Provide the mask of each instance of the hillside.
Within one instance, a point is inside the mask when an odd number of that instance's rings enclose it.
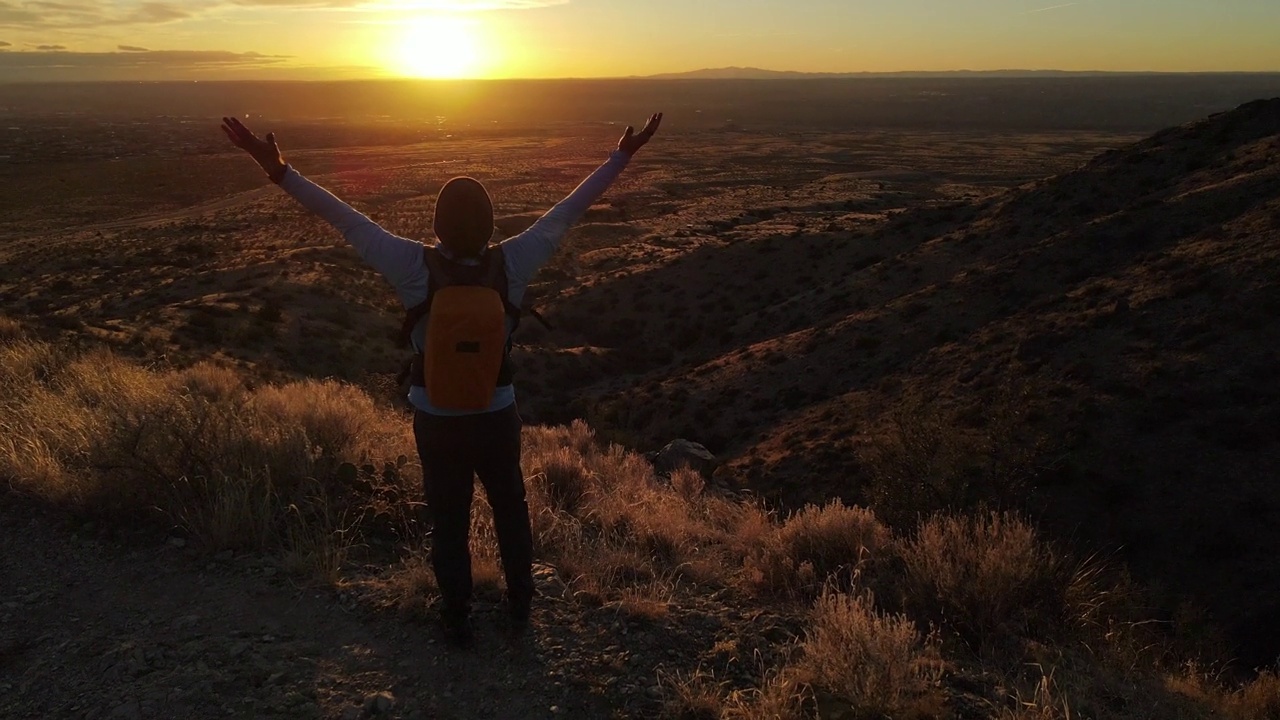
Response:
[[[486,504],[476,503],[478,653],[446,653],[433,626],[436,595],[416,510],[422,484],[401,392],[391,380],[403,359],[385,340],[399,320],[392,293],[341,239],[183,122],[45,127],[67,153],[10,172],[0,248],[0,716],[172,717],[729,718],[1277,718],[1280,706],[1275,660],[1275,533],[1276,328],[1280,102],[1271,100],[1133,143],[1133,135],[1051,133],[676,129],[592,208],[530,290],[555,329],[526,322],[516,340],[527,481],[537,544],[538,603],[530,633],[512,637],[502,620],[496,548]],[[518,233],[592,168],[617,128],[584,124],[546,134],[432,128],[301,125],[291,161],[396,233],[427,238],[435,189],[464,170],[494,190],[500,236]],[[714,477],[658,472],[641,454],[679,435],[705,442],[725,460]],[[170,139],[155,147],[130,141],[138,132]]]
[[[1280,420],[1280,283],[1280,100],[1257,102],[1104,154],[1071,172],[974,203],[944,202],[898,214],[883,225],[858,230],[862,215],[885,211],[882,203],[850,192],[839,213],[815,233],[799,207],[747,206],[738,218],[690,229],[720,241],[703,249],[564,292],[548,317],[610,353],[600,368],[592,408],[602,425],[643,446],[686,435],[730,457],[725,474],[790,505],[833,495],[856,501],[872,500],[886,448],[903,439],[902,407],[909,407],[917,433],[982,453],[996,433],[1005,445],[1041,442],[1041,455],[1019,459],[1031,488],[1016,487],[1007,501],[1030,507],[1068,534],[1120,552],[1144,576],[1172,588],[1191,588],[1213,617],[1236,629],[1244,654],[1263,660],[1280,645],[1280,563],[1271,549],[1280,545],[1276,441]],[[964,501],[965,488],[934,496],[940,505]],[[634,314],[601,318],[604,307]]]

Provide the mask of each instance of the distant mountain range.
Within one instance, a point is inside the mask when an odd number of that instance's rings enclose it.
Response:
[[[725,67],[702,69],[686,72],[657,74],[641,77],[645,79],[763,80],[863,78],[933,78],[966,77],[1001,78],[1037,77],[1085,77],[1115,75],[1152,75],[1165,73],[1143,72],[1077,71],[1009,69],[1005,70],[974,71],[970,70],[944,71],[862,72],[838,73],[821,73],[771,70],[751,67]]]

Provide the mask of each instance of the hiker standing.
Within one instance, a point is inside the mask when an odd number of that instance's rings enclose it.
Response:
[[[369,265],[382,274],[395,289],[407,312],[401,336],[416,351],[409,400],[414,407],[414,434],[423,469],[424,494],[434,520],[431,560],[442,598],[441,617],[447,641],[464,646],[472,642],[469,617],[472,583],[469,534],[474,478],[478,476],[491,506],[507,587],[507,608],[516,630],[527,625],[533,595],[531,527],[520,461],[522,422],[517,410],[510,357],[511,335],[519,321],[519,308],[532,277],[550,258],[569,229],[597,201],[659,128],[663,114],[657,113],[638,134],[630,126],[609,158],[571,193],[524,232],[493,246],[489,244],[494,231],[493,204],[482,184],[466,176],[450,180],[439,192],[432,226],[438,242],[430,246],[392,234],[285,164],[273,132],[261,140],[236,118],[224,118],[222,129],[236,146],[248,152],[270,178],[307,209],[336,227]]]

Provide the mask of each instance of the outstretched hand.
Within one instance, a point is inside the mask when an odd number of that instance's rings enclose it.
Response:
[[[274,182],[280,182],[284,175],[286,166],[276,140],[274,132],[268,133],[265,140],[259,138],[235,117],[224,117],[221,128],[235,145],[249,154]]]
[[[663,117],[663,113],[656,113],[650,117],[642,130],[637,134],[632,126],[628,126],[622,138],[619,142],[618,149],[631,157],[651,139],[658,129]]]

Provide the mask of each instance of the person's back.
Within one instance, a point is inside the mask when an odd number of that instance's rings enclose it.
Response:
[[[508,609],[516,630],[527,624],[534,591],[532,575],[532,536],[520,461],[522,421],[517,410],[510,355],[510,338],[519,322],[519,309],[532,276],[549,260],[570,227],[593,205],[656,131],[663,117],[654,114],[639,134],[629,127],[608,161],[526,231],[493,247],[493,204],[482,184],[471,178],[455,178],[444,185],[438,197],[433,225],[439,243],[434,248],[391,234],[285,164],[272,132],[262,141],[235,118],[223,118],[223,129],[235,145],[250,153],[270,178],[308,209],[335,226],[366,261],[392,284],[406,310],[403,334],[416,353],[408,400],[415,407],[414,432],[423,470],[424,494],[433,520],[432,561],[442,598],[441,614],[448,641],[465,646],[471,639],[469,616],[472,587],[469,544],[470,510],[477,475],[491,504],[506,581]]]

